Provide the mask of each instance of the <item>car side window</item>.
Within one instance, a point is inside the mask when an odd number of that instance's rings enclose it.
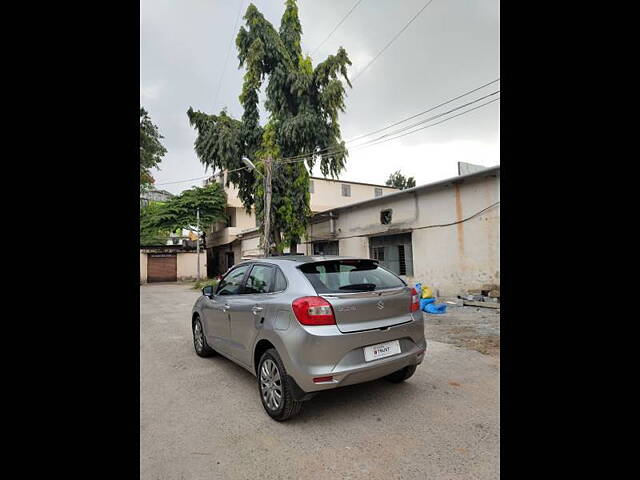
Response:
[[[241,293],[242,281],[246,272],[249,269],[250,265],[244,265],[246,266],[241,266],[229,272],[219,283],[216,295],[236,295]]]
[[[243,293],[248,294],[259,294],[271,292],[271,287],[273,283],[274,271],[273,267],[262,265],[254,265],[247,279]]]
[[[276,273],[275,284],[273,290],[275,292],[279,292],[285,290],[287,286],[286,280],[284,276],[284,275],[280,269],[276,267]]]

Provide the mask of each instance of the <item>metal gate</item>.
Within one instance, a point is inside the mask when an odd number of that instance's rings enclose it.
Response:
[[[173,282],[177,281],[177,259],[176,254],[166,253],[168,254],[148,254],[147,273],[147,280],[149,283],[156,282]]]

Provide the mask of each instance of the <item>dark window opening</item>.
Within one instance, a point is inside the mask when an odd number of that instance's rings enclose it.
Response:
[[[390,209],[385,209],[387,210],[382,210],[380,214],[380,220],[381,224],[390,224],[392,220],[392,210]]]
[[[413,276],[412,241],[412,237],[411,233],[406,233],[402,234],[386,235],[369,238],[369,248],[370,258],[378,261],[383,266],[397,275]]]
[[[406,262],[404,245],[399,245],[398,247],[399,259],[399,274],[402,275],[406,275]]]

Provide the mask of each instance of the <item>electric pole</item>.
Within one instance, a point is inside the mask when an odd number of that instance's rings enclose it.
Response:
[[[265,194],[264,217],[264,254],[266,258],[270,253],[270,219],[271,197],[271,186],[272,188],[271,175],[272,161],[271,157],[264,158],[265,174]]]
[[[272,168],[273,160],[270,156],[262,160],[265,168],[265,175],[261,174],[256,168],[254,164],[246,157],[242,157],[242,161],[250,171],[252,171],[259,175],[263,176],[264,182],[264,206],[263,210],[264,214],[263,228],[264,226],[263,237],[263,242],[264,256],[267,257],[270,253],[270,216],[272,189]]]
[[[200,222],[199,208],[197,208],[197,280],[199,283],[200,279],[200,231],[199,220]]]

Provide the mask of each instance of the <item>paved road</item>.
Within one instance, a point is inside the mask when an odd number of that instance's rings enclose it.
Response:
[[[264,412],[259,400],[255,377],[222,357],[200,358],[194,354],[189,320],[191,306],[199,293],[184,285],[158,284],[141,286],[140,479],[327,479],[486,479],[499,479],[499,359],[439,342],[429,342],[426,359],[412,378],[403,384],[395,385],[382,380],[322,393],[306,403],[300,416],[283,423],[274,422]]]

